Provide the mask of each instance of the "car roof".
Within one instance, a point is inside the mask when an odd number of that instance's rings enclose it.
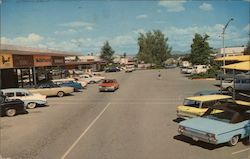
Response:
[[[231,99],[232,97],[231,96],[223,95],[206,95],[202,96],[199,96],[189,97],[185,99],[197,101],[203,101],[201,102],[208,101],[218,100],[225,99]]]
[[[238,100],[234,101],[232,100],[230,101],[221,102],[218,104],[216,104],[212,106],[209,106],[210,108],[224,110],[231,109],[229,110],[240,111],[246,111],[250,110],[250,104],[249,102],[241,101],[236,101]]]
[[[1,89],[1,90],[3,93],[8,92],[13,92],[20,91],[27,92],[27,90],[22,88],[11,88],[7,89]]]
[[[70,81],[76,81],[74,79],[70,78],[66,79],[56,79],[51,81],[54,82],[58,82],[63,81],[61,82]]]

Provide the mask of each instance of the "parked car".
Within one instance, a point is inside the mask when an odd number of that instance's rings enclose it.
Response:
[[[41,105],[45,105],[47,102],[46,96],[38,93],[34,93],[34,94],[29,91],[25,89],[19,88],[11,88],[9,89],[3,89],[1,90],[3,94],[4,95],[8,97],[8,99],[19,99],[23,101],[26,108],[30,109],[34,109],[36,106]]]
[[[235,90],[238,91],[250,91],[250,77],[245,77],[247,78],[237,78],[235,81]],[[222,89],[227,90],[229,92],[233,92],[233,81],[234,83],[233,79],[226,79],[228,80],[223,80],[222,83]]]
[[[91,76],[93,75],[86,74],[82,74],[84,75],[79,75],[79,78],[88,82],[89,84],[96,83],[100,82],[103,78],[104,77]]]
[[[192,138],[195,141],[201,141],[209,143],[214,144],[228,143],[230,146],[234,146],[242,139],[249,137],[250,133],[250,102],[246,105],[242,105],[234,102],[225,102],[214,106],[210,107],[206,112],[204,116],[183,121],[179,125],[178,132],[182,135]],[[221,111],[217,113],[212,113],[216,108],[216,110],[220,109]]]
[[[43,95],[50,96],[55,96],[62,97],[66,94],[69,94],[74,92],[74,88],[72,87],[63,87],[58,85],[51,82],[49,83],[44,83],[40,85],[39,86],[38,88],[34,88],[29,90],[30,92],[35,93],[39,93]]]
[[[52,82],[60,86],[73,87],[74,89],[74,91],[80,91],[82,88],[83,90],[83,88],[82,84],[78,82],[74,79],[73,78],[70,78],[66,79],[60,79],[52,80]]]
[[[184,100],[183,105],[177,107],[177,117],[180,118],[186,119],[196,117],[201,116],[207,111],[208,107],[213,105],[217,103],[219,101],[231,99],[233,98],[231,96],[223,95],[205,95],[203,96],[199,96],[189,97],[185,99]]]
[[[107,68],[106,67],[105,72],[119,72],[121,70],[119,68],[115,67],[109,67],[111,68]]]
[[[166,64],[165,67],[167,69],[172,69],[177,67],[177,65],[175,64]]]
[[[193,67],[185,67],[181,69],[181,73],[186,74],[192,74],[193,72]]]
[[[27,112],[24,105],[24,102],[19,99],[12,100],[8,100],[5,95],[0,95],[0,114],[1,116],[5,116],[5,115],[9,117],[16,116],[14,115],[25,113]]]
[[[192,71],[193,74],[206,73],[208,71],[209,67],[210,66],[204,65],[194,65]]]
[[[134,70],[134,66],[130,65],[129,65],[125,67],[125,72],[133,72]]]
[[[100,85],[99,83],[99,89],[100,93],[102,91],[114,91],[118,89],[119,88],[119,84],[118,84],[117,80],[113,79],[105,79],[105,81],[104,79]]]

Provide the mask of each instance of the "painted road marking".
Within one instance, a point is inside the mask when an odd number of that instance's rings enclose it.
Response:
[[[90,124],[83,132],[77,139],[69,148],[63,155],[61,158],[61,159],[65,159],[66,157],[71,151],[78,143],[81,139],[95,123],[102,115],[111,104],[112,103],[108,103],[105,107],[99,114]]]
[[[246,151],[250,151],[250,148],[245,148],[247,149],[243,149],[232,153],[232,155],[235,155]]]

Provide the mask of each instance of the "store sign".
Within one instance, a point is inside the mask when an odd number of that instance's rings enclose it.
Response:
[[[33,56],[29,55],[13,55],[13,61],[14,67],[18,68],[23,67],[33,67],[34,65]]]
[[[52,58],[52,63],[54,66],[59,65],[64,65],[65,63],[65,59],[66,58],[62,57],[57,56],[59,57],[55,56],[53,57]]]
[[[51,56],[37,55],[35,55],[33,56],[34,60],[34,65],[37,66],[51,66],[52,65],[52,61]]]
[[[0,69],[7,68],[13,68],[13,59],[11,54],[0,54]]]

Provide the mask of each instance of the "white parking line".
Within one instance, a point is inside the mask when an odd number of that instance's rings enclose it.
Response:
[[[250,152],[250,148],[245,148],[247,149],[243,149],[232,153],[232,155],[235,155],[249,150]]]
[[[81,139],[88,131],[95,123],[101,116],[110,105],[112,103],[108,103],[105,107],[99,114],[90,124],[83,132],[77,139],[69,148],[63,155],[61,158],[61,159],[65,159],[65,158],[71,151],[78,143]]]

